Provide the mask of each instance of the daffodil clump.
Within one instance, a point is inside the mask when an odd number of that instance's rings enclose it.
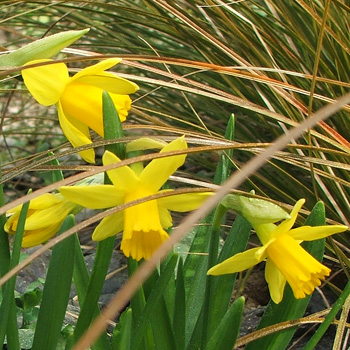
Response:
[[[347,230],[347,226],[341,225],[317,226],[313,227],[309,226],[304,226],[292,229],[298,214],[305,200],[301,199],[295,205],[288,219],[277,225],[273,223],[262,223],[258,220],[254,220],[254,215],[246,217],[251,223],[263,246],[255,248],[239,253],[208,270],[208,275],[215,275],[230,274],[248,269],[266,259],[265,277],[268,284],[272,300],[277,304],[282,300],[286,281],[289,284],[293,291],[295,298],[303,298],[312,293],[316,287],[320,285],[322,280],[330,274],[330,269],[322,264],[299,245],[304,241],[310,241],[320,239]]]
[[[27,65],[31,64],[48,62],[48,64],[22,70],[22,76],[25,84],[28,90],[39,103],[45,106],[56,105],[58,110],[58,116],[61,127],[66,137],[74,147],[84,146],[92,143],[89,129],[93,130],[102,137],[104,136],[103,123],[102,96],[103,90],[108,91],[118,112],[121,121],[125,120],[131,105],[131,100],[128,95],[137,91],[138,87],[135,83],[122,78],[111,72],[104,72],[118,63],[122,60],[118,58],[110,58],[102,61],[94,65],[83,69],[70,78],[67,66],[63,63],[53,63],[53,61],[46,59],[36,60],[28,62]],[[88,149],[80,152],[79,153],[83,159],[90,163],[95,163],[95,154],[93,149]]]
[[[78,206],[74,203],[66,199],[61,194],[58,193],[54,194],[44,194],[34,199],[30,202],[24,229],[22,244],[23,247],[30,247],[38,245],[46,241],[57,233],[61,225],[68,215],[76,210]],[[16,233],[20,212],[22,208],[22,204],[7,212],[8,219],[4,227],[4,228],[7,233],[12,235]]]
[[[129,207],[124,210],[105,217],[95,229],[92,238],[99,241],[123,231],[121,249],[127,257],[132,256],[135,260],[148,259],[152,254],[168,237],[166,229],[172,226],[172,219],[169,211],[185,212],[198,208],[211,193],[188,193],[154,199]],[[60,187],[60,192],[64,197],[73,202],[92,209],[100,209],[113,207],[124,204],[165,191],[168,193],[172,190],[161,190],[161,188],[172,174],[185,162],[186,154],[170,156],[153,160],[144,168],[140,170],[125,165],[106,172],[113,185],[78,186],[72,187],[66,186]],[[160,153],[187,149],[187,144],[184,137],[180,137],[164,147]],[[103,156],[103,164],[108,165],[120,162],[119,158],[107,150]]]

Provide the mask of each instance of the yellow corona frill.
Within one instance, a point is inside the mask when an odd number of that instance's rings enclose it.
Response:
[[[30,201],[29,207],[25,224],[22,245],[24,247],[31,247],[43,243],[57,233],[61,225],[67,216],[74,211],[77,205],[67,200],[61,194],[45,194]],[[7,212],[8,219],[4,227],[5,231],[9,234],[15,234],[17,227],[20,213],[22,206],[17,206]]]
[[[105,217],[95,229],[92,238],[99,241],[123,231],[121,248],[126,256],[139,260],[143,258],[148,259],[157,248],[169,237],[164,229],[172,226],[172,218],[168,210],[182,212],[189,211],[198,208],[211,193],[201,193],[189,193],[169,196],[147,201],[130,207],[120,212]],[[79,186],[71,187],[65,186],[60,188],[61,194],[68,199],[88,208],[99,209],[113,207],[159,193],[161,188],[172,174],[184,163],[186,155],[175,155],[152,160],[145,168],[138,172],[126,165],[106,172],[113,185]],[[184,150],[188,147],[185,140],[182,136],[167,145],[159,152],[163,153],[178,150]],[[103,164],[107,165],[120,162],[119,158],[110,152],[106,151],[103,157]]]
[[[295,298],[303,298],[313,292],[316,287],[320,285],[322,280],[330,274],[330,269],[322,264],[299,245],[303,241],[310,241],[320,239],[347,230],[347,226],[341,225],[317,226],[313,227],[309,226],[304,226],[294,229],[292,229],[300,209],[305,201],[302,199],[297,202],[292,211],[289,219],[285,220],[278,226],[272,223],[256,224],[252,223],[255,230],[263,246],[255,248],[239,253],[217,265],[211,268],[208,272],[209,275],[215,275],[228,274],[242,271],[251,267],[266,259],[265,277],[269,287],[271,298],[275,303],[279,303],[282,299],[286,282],[288,282],[294,294]]]
[[[103,90],[108,91],[118,112],[121,121],[125,120],[131,105],[131,100],[128,95],[137,91],[139,86],[110,72],[104,72],[121,61],[119,58],[110,58],[91,66],[83,69],[72,77],[69,77],[68,68],[64,63],[53,63],[49,60],[37,60],[26,63],[31,64],[43,62],[48,62],[48,64],[22,70],[22,74],[25,85],[34,98],[42,105],[47,106],[56,104],[57,106],[60,125],[65,135],[72,145],[75,147],[91,144],[91,140],[89,128],[93,130],[102,137],[104,136],[103,123],[102,96]],[[95,159],[95,154],[93,148],[79,152],[80,154],[87,162],[94,163]]]

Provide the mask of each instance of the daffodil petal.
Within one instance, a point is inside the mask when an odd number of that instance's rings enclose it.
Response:
[[[72,202],[76,203],[84,207],[92,209],[99,209],[108,208],[119,205],[123,202],[124,198],[124,194],[116,189],[114,185],[93,185],[91,186],[63,186],[59,188],[60,193],[66,198]]]
[[[161,187],[168,179],[180,166],[184,164],[186,158],[186,154],[182,154],[184,155],[179,155],[166,157],[152,160],[149,164],[145,167],[140,175],[140,180],[143,185],[151,192],[157,192]],[[161,150],[160,153],[170,152],[170,151],[187,149],[187,144],[184,137],[180,137],[170,143]]]
[[[256,254],[260,247],[254,248],[241,253],[239,253],[231,257],[209,269],[207,273],[209,275],[216,275],[229,274],[239,272],[248,269],[262,261],[264,259],[257,259]]]
[[[96,228],[93,233],[92,238],[95,241],[100,241],[115,235],[123,230],[124,223],[124,219],[123,212],[119,212],[112,214],[102,219],[100,223]]]
[[[81,78],[85,76],[95,75],[99,75],[100,74],[104,71],[114,66],[122,61],[122,59],[120,58],[110,58],[101,61],[96,64],[87,67],[83,69],[72,77],[71,80],[73,81]]]
[[[286,279],[273,262],[269,259],[267,259],[265,270],[265,278],[268,284],[271,298],[273,302],[277,304],[281,302],[283,297],[284,290],[286,282]]]
[[[10,234],[14,234],[16,230],[18,223],[18,221],[19,215],[17,214],[10,216],[7,220],[4,226],[5,233],[6,232]]]
[[[108,92],[116,94],[126,95],[134,93],[139,89],[138,85],[126,79],[120,77],[113,73],[109,72],[106,72],[96,75],[83,76],[75,80],[85,84],[92,85]]]
[[[159,206],[167,209],[172,211],[183,212],[191,211],[201,206],[208,198],[214,194],[213,192],[206,192],[188,193],[180,194],[176,195],[176,191],[173,195],[165,197],[159,198],[157,201]]]
[[[62,223],[60,222],[53,225],[51,225],[45,228],[34,230],[29,231],[25,232],[25,234],[22,241],[22,247],[27,248],[35,246],[40,244],[46,241],[57,233]]]
[[[292,236],[294,239],[304,241],[310,241],[327,237],[334,234],[346,231],[348,227],[344,225],[331,225],[327,226],[317,226],[313,227],[309,226],[303,226],[295,229],[289,230],[288,235]]]
[[[69,79],[68,69],[64,63],[56,63],[22,70],[22,77],[27,88],[34,98],[42,105],[47,106],[57,103],[64,92]],[[27,63],[31,64],[49,61],[50,60],[36,60]]]
[[[107,173],[109,178],[117,189],[124,192],[129,192],[133,190],[139,183],[139,179],[135,173],[131,168],[127,166],[117,168],[107,171]],[[111,164],[120,162],[120,160],[117,156],[110,152],[106,151],[103,156],[102,161],[105,166]]]
[[[290,214],[291,218],[283,221],[281,224],[279,224],[273,234],[275,235],[273,236],[279,236],[277,235],[283,234],[289,231],[293,226],[297,218],[299,212],[301,208],[305,202],[305,199],[300,199],[294,206]]]
[[[172,226],[172,218],[168,210],[162,207],[158,207],[159,213],[159,217],[161,225],[164,228],[168,228]]]
[[[90,136],[89,131],[87,126],[81,122],[71,117],[67,117],[63,111],[62,106],[59,101],[57,105],[58,110],[59,122],[64,134],[69,141],[73,147],[77,147],[90,144],[92,143]],[[95,154],[94,149],[87,149],[79,152],[80,156],[85,160],[90,163],[95,163]]]
[[[167,145],[167,143],[163,141],[152,138],[146,137],[143,137],[136,139],[127,143],[126,148],[126,153],[130,152],[143,150],[156,149],[161,149]]]
[[[50,207],[61,202],[63,199],[60,195],[60,197],[56,195],[48,193],[46,193],[35,198],[30,201],[29,209],[44,209],[48,207]],[[7,213],[9,215],[20,211],[22,207],[22,204],[20,205],[8,210]]]
[[[81,123],[89,127],[101,136],[104,136],[103,125],[102,96],[103,90],[94,86],[77,83],[74,82],[67,85],[66,89],[60,100],[63,110],[65,114],[73,117]]]
[[[63,221],[75,207],[76,205],[68,201],[64,201],[57,205],[49,207],[45,209],[39,210],[35,210],[26,220],[24,230],[32,230],[41,229],[48,226],[48,223],[54,225],[58,223],[62,223]]]

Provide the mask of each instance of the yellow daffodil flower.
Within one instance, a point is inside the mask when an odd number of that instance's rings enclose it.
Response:
[[[56,234],[66,217],[76,209],[77,205],[67,200],[62,195],[58,194],[45,194],[34,199],[29,203],[29,207],[24,229],[24,234],[22,244],[23,247],[30,247],[41,244]],[[5,231],[10,234],[15,234],[17,227],[22,204],[7,212],[8,219],[4,227]]]
[[[121,248],[127,257],[131,256],[136,260],[143,258],[148,259],[152,254],[169,236],[163,228],[169,228],[172,224],[172,219],[169,210],[181,212],[189,211],[199,207],[211,193],[189,193],[170,196],[152,200],[138,204],[104,218],[96,228],[92,237],[95,241],[99,241],[123,231]],[[159,193],[161,188],[171,175],[184,163],[186,155],[176,155],[152,160],[145,168],[138,172],[127,165],[107,172],[112,185],[79,186],[72,187],[66,186],[60,188],[61,194],[68,199],[91,209],[102,209],[116,206]],[[187,148],[187,144],[183,136],[166,145],[160,152],[168,152],[176,150],[183,150]],[[104,165],[120,162],[119,158],[110,152],[106,151],[102,159]]]
[[[270,294],[273,301],[277,304],[282,300],[286,282],[288,282],[293,291],[295,298],[303,298],[312,293],[316,287],[320,285],[322,280],[330,274],[330,269],[319,262],[299,245],[303,241],[310,241],[320,239],[347,230],[347,226],[341,225],[317,226],[313,227],[307,226],[292,229],[297,217],[299,211],[306,200],[302,199],[297,202],[292,211],[289,219],[285,220],[278,226],[272,223],[255,224],[251,222],[263,246],[251,249],[245,252],[239,253],[208,270],[208,275],[219,275],[239,272],[247,269],[266,259],[265,278],[269,286]]]
[[[102,137],[104,136],[103,124],[102,95],[103,90],[108,91],[118,112],[121,121],[125,120],[131,105],[131,100],[128,95],[137,91],[139,86],[110,72],[104,72],[121,61],[119,58],[110,58],[91,66],[83,69],[72,77],[69,77],[68,68],[64,63],[52,63],[22,70],[22,74],[24,82],[28,90],[39,103],[45,106],[57,105],[59,121],[62,129],[67,138],[74,147],[78,147],[92,143],[90,135],[89,128],[93,130]],[[95,154],[93,149],[90,149],[79,152],[82,157],[88,162],[95,163]],[[45,59],[27,62],[31,64],[43,62],[53,62]]]

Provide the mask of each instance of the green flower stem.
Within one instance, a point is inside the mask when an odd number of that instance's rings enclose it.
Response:
[[[13,276],[5,285],[3,289],[3,299],[2,303],[0,307],[0,344],[3,344],[6,332],[7,331],[9,339],[7,340],[11,341],[14,349],[19,349],[19,345],[17,325],[16,319],[15,312],[15,305],[14,292],[16,280],[16,276]],[[18,265],[20,257],[20,253],[24,230],[26,218],[29,206],[29,201],[23,205],[21,210],[14,240],[12,254],[9,266],[9,270]]]
[[[95,259],[86,294],[77,322],[74,333],[74,338],[76,342],[88,328],[95,315],[95,306],[97,305],[107,273],[114,246],[115,237],[110,237],[100,242],[98,242]]]
[[[49,266],[47,272],[43,295],[38,316],[33,343],[32,350],[55,350],[57,347],[65,315],[68,303],[72,280],[74,263],[74,248],[75,240],[72,235],[63,241],[57,244],[53,248]],[[64,221],[60,229],[59,234],[66,231],[75,225],[74,215],[70,215]]]
[[[75,241],[74,248],[74,266],[73,277],[74,283],[77,293],[80,306],[82,307],[86,297],[90,277],[88,271],[84,257],[81,248],[77,233],[73,236]],[[109,340],[106,332],[104,332],[97,342],[92,347],[92,349],[97,350],[105,350],[110,348]],[[93,307],[93,319],[100,313],[100,310],[97,303]]]
[[[208,264],[207,270],[208,270],[217,263],[219,242],[220,238],[221,221],[227,211],[227,210],[223,205],[219,205],[216,210],[214,216],[212,224],[212,232],[211,232],[209,249]],[[217,296],[213,295],[213,288],[214,276],[207,276],[205,294],[203,307],[202,311],[203,315],[203,325],[202,338],[202,349],[204,349],[213,331],[213,328],[210,321],[210,304],[211,300]]]
[[[136,293],[133,296],[130,301],[132,311],[133,329],[137,325],[142,314],[145,308],[146,302],[145,294],[143,288],[144,287],[140,287]],[[144,349],[150,350],[154,348],[154,341],[152,331],[148,324],[145,333],[144,340]],[[130,257],[128,259],[128,273],[129,277],[138,269],[138,265],[137,261]],[[134,346],[133,350],[138,350],[138,348]],[[135,341],[133,337],[132,342]]]

